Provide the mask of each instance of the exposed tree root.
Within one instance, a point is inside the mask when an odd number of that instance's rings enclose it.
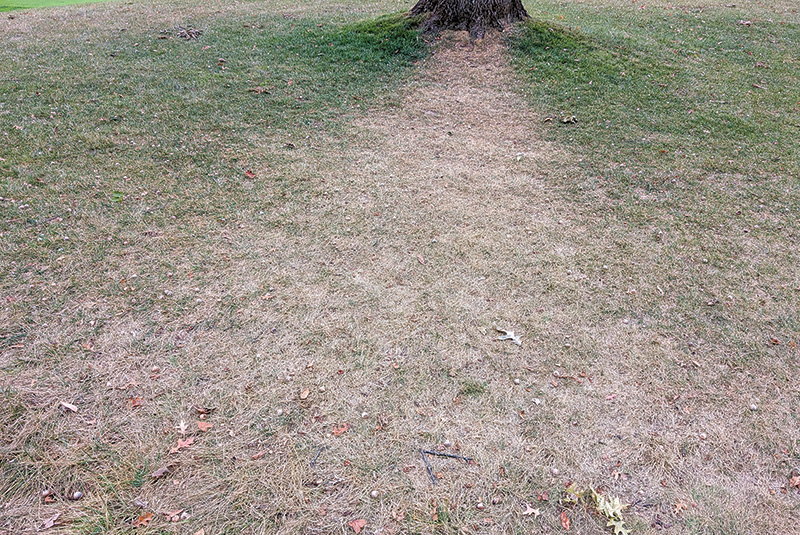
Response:
[[[483,37],[487,28],[502,30],[506,25],[529,18],[527,13],[520,0],[419,0],[409,13],[413,15],[423,15],[427,16],[422,28],[427,32],[437,32],[443,30],[467,30],[473,39],[478,39]]]

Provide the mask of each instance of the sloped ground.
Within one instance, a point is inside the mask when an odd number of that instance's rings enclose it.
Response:
[[[395,99],[355,111],[346,131],[272,134],[253,128],[248,154],[237,154],[254,177],[214,188],[197,185],[196,198],[160,196],[148,178],[129,206],[137,214],[125,223],[112,212],[83,213],[78,198],[67,196],[80,218],[62,232],[80,248],[7,267],[20,283],[4,285],[2,384],[2,531],[31,532],[61,512],[52,533],[341,533],[363,518],[367,533],[561,533],[561,512],[571,520],[570,533],[608,533],[604,520],[584,508],[559,505],[565,484],[590,485],[633,505],[623,516],[636,533],[710,533],[791,532],[797,521],[797,489],[790,487],[798,434],[793,368],[796,361],[796,265],[785,262],[790,235],[748,235],[728,254],[704,258],[705,246],[726,229],[699,230],[662,206],[681,191],[641,193],[635,218],[599,187],[584,195],[572,194],[561,178],[576,173],[576,156],[543,140],[544,117],[520,100],[504,43],[497,35],[472,45],[459,35],[445,35]],[[427,472],[420,448],[470,457],[473,463],[428,455],[436,486]],[[514,330],[523,345],[498,340],[497,328]],[[7,188],[24,203],[23,189],[10,179]],[[164,220],[147,215],[163,204]],[[792,233],[793,222],[775,221]]]

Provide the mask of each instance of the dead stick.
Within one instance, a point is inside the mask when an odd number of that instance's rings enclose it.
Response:
[[[428,450],[421,450],[425,454],[437,456],[457,459],[462,460],[468,463],[471,463],[473,459],[468,457],[447,453]]]
[[[318,458],[320,455],[324,447],[325,446],[320,446],[316,454],[310,463],[310,467],[314,467]]]
[[[437,479],[434,474],[431,466],[427,459],[425,450],[419,449],[420,453],[424,463],[426,467],[426,470],[431,480],[433,485],[437,485]]]

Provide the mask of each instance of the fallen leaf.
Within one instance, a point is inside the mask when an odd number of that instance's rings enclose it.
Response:
[[[168,522],[178,522],[181,518],[181,513],[185,510],[181,509],[180,510],[166,511],[162,513],[165,517]]]
[[[546,490],[541,492],[537,493],[537,497],[538,501],[549,501],[549,491]]]
[[[357,534],[364,528],[366,524],[366,520],[364,519],[359,519],[348,522],[348,526]]]
[[[165,466],[163,467],[158,469],[151,473],[151,478],[156,479],[160,478],[166,475],[170,472],[170,466]]]
[[[251,459],[254,460],[260,459],[262,457],[266,454],[266,451],[265,450],[261,450],[251,456]]]
[[[201,528],[201,529],[197,531],[192,535],[205,535],[205,533],[204,529]]]
[[[525,505],[526,509],[522,513],[523,516],[528,516],[533,515],[535,519],[536,517],[540,516],[541,512],[538,508],[535,509],[530,506],[531,505],[526,503]]]
[[[187,448],[192,445],[194,441],[194,437],[190,437],[186,439],[178,439],[177,445],[170,449],[170,453],[177,453],[183,448]]]
[[[40,529],[41,530],[49,529],[55,526],[58,520],[62,513],[58,512],[48,519],[43,523]]]
[[[202,407],[195,405],[193,407],[196,412],[200,415],[205,415],[210,414],[216,409],[212,408]]]
[[[254,179],[256,177],[255,173],[251,170],[247,170],[246,172],[245,170],[245,176],[250,179]]]
[[[346,432],[350,429],[350,423],[346,423],[340,427],[334,427],[333,432],[334,436],[339,436]]]
[[[177,426],[175,426],[175,429],[177,429],[181,435],[185,435],[188,428],[188,427],[184,420],[181,420]]]
[[[779,345],[781,344],[780,340],[779,340],[775,338],[770,338],[770,343],[773,345]]]
[[[206,432],[210,430],[213,426],[211,423],[203,421],[198,421],[196,422],[198,429],[202,432]]]
[[[132,522],[134,528],[142,527],[146,527],[151,521],[153,519],[154,513],[150,512],[139,516],[139,517]]]
[[[143,403],[143,398],[141,397],[132,397],[127,399],[127,403],[128,407],[132,409],[133,408],[140,407]]]
[[[60,405],[61,406],[68,410],[77,413],[78,411],[78,407],[70,403],[61,400]]]
[[[688,505],[682,502],[679,502],[673,505],[675,515],[680,514],[681,511],[686,510],[688,509]]]
[[[566,511],[562,511],[560,517],[562,527],[567,531],[569,531],[570,527],[570,521],[569,519]]]
[[[789,486],[790,488],[795,487],[797,487],[799,491],[800,489],[800,475],[793,475],[790,479]]]
[[[513,332],[515,331],[508,331],[503,329],[495,328],[496,331],[504,334],[499,335],[495,340],[502,341],[508,340],[517,345],[521,347],[522,343],[520,337]]]
[[[425,263],[425,261],[422,255],[417,255],[417,259],[420,264],[424,265]]]
[[[301,400],[304,400],[308,398],[310,394],[310,390],[308,389],[306,389],[302,391],[299,396]]]

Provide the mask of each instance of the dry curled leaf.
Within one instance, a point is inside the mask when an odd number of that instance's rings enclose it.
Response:
[[[151,512],[144,514],[133,520],[132,525],[135,528],[142,527],[146,527],[152,520],[154,516],[154,513]]]
[[[299,398],[302,400],[304,400],[308,398],[310,394],[310,390],[309,389],[305,389],[300,393]]]
[[[245,176],[249,179],[253,179],[257,176],[255,174],[252,170],[249,170],[245,171]]]
[[[202,432],[206,432],[213,428],[213,424],[203,421],[198,421],[196,422],[198,429]]]
[[[158,469],[151,473],[151,478],[156,479],[160,478],[166,475],[170,472],[170,467],[169,465]]]
[[[350,428],[350,423],[346,423],[339,427],[334,427],[333,432],[334,436],[339,436],[343,434],[349,430]]]
[[[77,413],[78,411],[78,407],[70,403],[64,401],[60,401],[60,406],[68,410]]]
[[[185,510],[181,509],[179,510],[166,511],[162,513],[167,521],[168,522],[179,522],[181,519],[181,514]]]
[[[252,460],[256,460],[261,458],[262,457],[266,454],[266,451],[265,450],[261,450],[252,455],[251,458]]]
[[[570,520],[568,516],[566,511],[562,511],[560,517],[562,527],[567,531],[569,531],[570,527]]]
[[[348,522],[348,526],[357,534],[364,528],[366,524],[366,520],[364,519],[358,519]]]
[[[190,437],[186,439],[178,439],[177,445],[170,449],[170,453],[178,453],[181,449],[190,447],[194,442],[194,437]]]
[[[49,529],[55,526],[58,520],[62,513],[58,512],[46,520],[42,525],[40,529],[40,530],[44,530]]]

